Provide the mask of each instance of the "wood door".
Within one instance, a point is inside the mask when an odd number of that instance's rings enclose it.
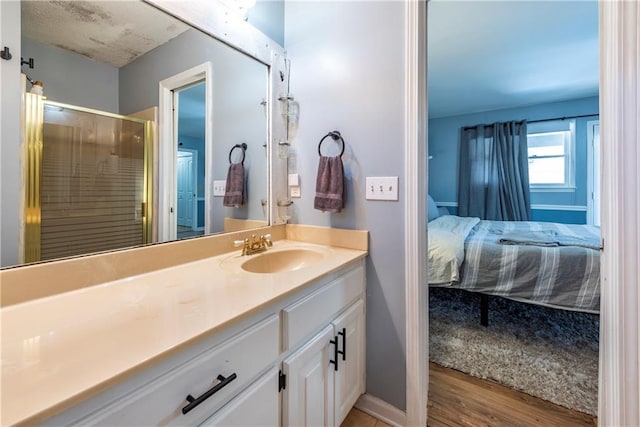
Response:
[[[193,164],[193,153],[179,150],[178,154],[177,171],[178,169],[177,190],[178,199],[177,206],[178,206],[177,221],[178,226],[183,226],[192,228],[194,223],[194,215],[193,208],[195,193],[195,189],[193,186],[194,181]]]

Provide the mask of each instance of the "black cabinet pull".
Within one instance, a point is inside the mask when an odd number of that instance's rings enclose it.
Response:
[[[346,328],[344,328],[337,334],[340,335],[342,338],[342,351],[337,352],[342,355],[342,360],[345,361],[346,359]]]
[[[338,360],[339,362],[338,355],[339,354],[338,347],[338,343],[337,336],[334,336],[334,340],[330,340],[330,344],[334,344],[334,360],[330,360],[329,362],[330,364],[334,364],[334,370],[338,372]]]
[[[207,391],[197,398],[195,398],[189,394],[185,399],[190,403],[182,408],[182,413],[186,414],[200,404],[234,380],[238,376],[234,373],[225,378],[223,375],[218,375],[217,378],[220,382]]]

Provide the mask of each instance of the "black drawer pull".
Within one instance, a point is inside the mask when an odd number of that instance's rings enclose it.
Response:
[[[334,360],[329,360],[329,363],[334,365],[334,370],[338,372],[338,366],[339,360],[338,356],[339,352],[338,347],[338,340],[336,335],[333,340],[330,340],[330,344],[334,344]]]
[[[342,338],[342,351],[337,352],[342,355],[342,360],[345,361],[346,359],[346,328],[343,328],[342,331],[338,332],[338,336],[339,334]]]
[[[190,403],[182,408],[182,413],[186,414],[194,408],[200,404],[234,380],[238,376],[234,373],[225,378],[223,375],[218,375],[217,378],[220,382],[207,391],[197,398],[195,398],[189,394],[185,399]]]

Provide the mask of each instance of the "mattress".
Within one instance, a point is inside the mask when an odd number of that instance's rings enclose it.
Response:
[[[450,216],[444,216],[429,222],[429,284],[437,286],[447,286],[564,309],[595,313],[599,312],[600,296],[599,228],[594,226],[540,222],[519,222],[482,220]]]

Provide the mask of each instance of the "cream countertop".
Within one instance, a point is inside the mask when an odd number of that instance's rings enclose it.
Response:
[[[2,425],[40,421],[93,395],[195,341],[211,334],[301,288],[314,280],[366,255],[366,251],[284,240],[275,242],[270,252],[299,246],[324,253],[322,260],[316,264],[296,271],[271,274],[247,273],[238,266],[249,257],[240,257],[237,251],[143,274],[2,308],[0,315],[2,334]]]

